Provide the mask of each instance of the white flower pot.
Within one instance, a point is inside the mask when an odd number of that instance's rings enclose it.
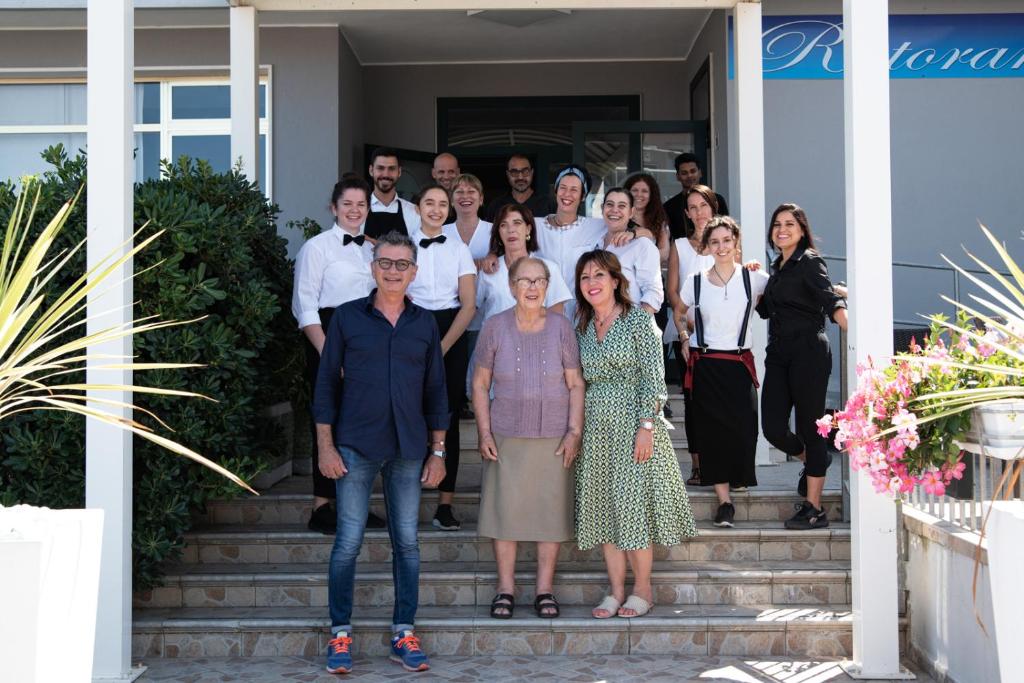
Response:
[[[91,682],[99,581],[103,510],[56,510],[20,505],[11,508],[0,507],[0,660],[0,679],[27,683],[52,681]]]
[[[1024,621],[1020,618],[1024,610],[1024,592],[1020,587],[1020,578],[1024,570],[1024,519],[1024,501],[995,501],[983,503],[985,513],[989,515],[986,530],[988,542],[988,561],[992,601],[993,620],[1002,682],[1020,680],[1020,662],[1014,655],[1024,640]]]
[[[972,427],[964,440],[956,442],[965,451],[1006,460],[1014,460],[1024,458],[1024,400],[1008,400],[986,403],[975,407],[972,412]]]

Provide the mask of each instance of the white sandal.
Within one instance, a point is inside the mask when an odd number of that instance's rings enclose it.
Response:
[[[635,618],[647,615],[653,607],[655,605],[634,594],[629,596],[625,602],[621,606],[617,616],[624,618]],[[621,609],[629,609],[636,613],[632,615],[625,615],[621,613]]]
[[[593,618],[600,619],[606,619],[617,615],[617,613],[622,604],[612,595],[606,595],[600,604],[593,608],[592,613]],[[601,617],[593,613],[598,610],[603,610],[607,612],[609,616]]]

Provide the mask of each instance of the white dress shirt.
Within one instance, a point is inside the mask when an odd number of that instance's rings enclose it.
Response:
[[[478,310],[484,320],[515,306],[516,302],[510,288],[508,267],[504,257],[499,257],[497,270],[493,273],[480,272],[478,278],[476,302]],[[557,304],[573,300],[573,296],[566,284],[556,263],[550,260],[541,258],[551,273],[545,296],[544,307],[549,308]]]
[[[300,328],[321,323],[318,309],[336,307],[348,301],[367,296],[375,286],[370,267],[373,249],[371,242],[365,241],[361,247],[353,242],[343,245],[344,236],[348,234],[335,223],[332,228],[308,240],[301,248],[296,258],[292,306],[292,311]]]
[[[604,234],[606,228],[602,219],[579,216],[577,220],[567,226],[559,227],[549,224],[546,217],[535,219],[539,249],[537,255],[555,262],[559,266],[564,280],[571,292],[575,293],[575,270],[577,262],[582,254],[594,247]],[[575,313],[576,303],[574,298],[564,306],[564,313],[571,321]]]
[[[417,273],[409,287],[407,293],[414,303],[429,310],[441,310],[459,307],[459,278],[465,275],[475,275],[477,271],[469,249],[457,234],[442,232],[446,239],[444,243],[433,243],[427,248],[420,247],[419,242],[427,236],[418,230],[409,236],[417,246]]]
[[[420,226],[420,218],[418,213],[414,204],[396,195],[394,200],[389,204],[383,204],[375,193],[371,192],[369,210],[372,212],[395,213],[401,210],[407,233],[411,235],[414,232],[419,230]],[[365,224],[361,228],[361,232],[365,230]]]
[[[481,259],[487,256],[490,250],[490,241],[493,223],[480,219],[469,242],[467,245],[474,260]],[[457,224],[453,223],[444,224],[443,229],[444,234],[455,237],[461,240],[461,236],[458,231]]]
[[[660,263],[660,254],[656,245],[649,238],[635,238],[621,246],[604,246],[603,240],[597,245],[616,255],[620,262],[623,273],[628,282],[630,299],[635,305],[646,304],[658,311],[664,300],[664,291]]]
[[[725,287],[711,284],[707,271],[700,273],[701,283],[700,313],[704,331],[704,343],[707,348],[720,350],[749,349],[751,340],[750,324],[748,324],[744,340],[738,345],[738,337],[743,324],[747,301],[742,279],[743,265],[736,264],[734,271]],[[768,282],[768,275],[760,271],[749,273],[751,288],[751,302],[750,317],[754,316],[754,309]],[[694,273],[682,282],[681,298],[695,317],[699,309],[694,309]],[[690,346],[697,349],[699,345],[696,333],[690,335]]]

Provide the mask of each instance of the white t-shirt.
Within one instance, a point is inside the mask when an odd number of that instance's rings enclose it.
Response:
[[[301,248],[296,259],[292,306],[292,311],[300,328],[315,324],[320,325],[319,309],[339,306],[349,301],[369,295],[375,285],[370,269],[373,247],[369,241],[365,241],[362,246],[350,241],[348,245],[343,244],[344,236],[348,234],[335,223],[332,228],[308,240]]]
[[[480,272],[478,277],[477,296],[476,300],[478,311],[485,320],[514,306],[516,302],[511,292],[508,279],[509,271],[504,257],[499,257],[497,270],[493,273]],[[546,292],[544,304],[546,308],[572,300],[573,296],[563,279],[556,263],[547,259],[540,259],[547,265],[551,275]]]
[[[602,241],[599,245],[617,256],[629,286],[629,295],[634,304],[649,304],[655,311],[659,310],[664,300],[664,291],[660,263],[660,254],[654,242],[646,238],[636,238],[621,246],[604,246]]]
[[[457,235],[445,235],[446,241],[434,243],[426,248],[421,247],[419,242],[427,237],[418,230],[409,236],[417,246],[417,274],[406,292],[414,303],[429,310],[441,310],[459,307],[459,277],[466,275],[476,275],[476,269],[470,250]]]
[[[566,227],[558,227],[550,225],[545,217],[535,219],[537,237],[539,248],[537,255],[554,262],[558,265],[564,281],[571,292],[575,292],[575,270],[578,259],[582,254],[591,249],[601,240],[606,230],[604,220],[581,216],[575,221]],[[565,304],[564,314],[572,320],[575,310],[575,298]]]
[[[743,283],[742,266],[737,264],[731,277],[724,287],[711,284],[708,275],[709,270],[701,273],[701,296],[699,309],[694,309],[694,276],[687,277],[682,283],[681,296],[684,304],[691,310],[694,317],[700,314],[704,330],[704,344],[708,349],[731,350],[739,348],[749,349],[751,336],[749,318],[745,337],[742,344],[737,344],[747,304],[747,300]],[[749,273],[751,288],[751,299],[750,318],[754,316],[754,308],[764,291],[769,278],[767,274],[758,271]],[[695,331],[690,337],[690,347],[700,348]]]
[[[683,237],[675,239],[675,248],[677,252],[679,264],[679,271],[680,283],[697,272],[706,270],[714,265],[714,257],[710,255],[698,255],[687,238]]]
[[[489,252],[492,223],[484,220],[480,219],[468,244],[469,249],[474,260],[486,257]],[[453,222],[444,225],[442,230],[444,234],[462,239],[458,231],[457,225]]]

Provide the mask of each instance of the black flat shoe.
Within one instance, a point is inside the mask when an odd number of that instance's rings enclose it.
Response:
[[[560,616],[560,606],[552,593],[544,593],[536,596],[534,603],[534,608],[537,616],[540,618],[552,619]]]
[[[337,514],[335,508],[330,503],[326,503],[313,510],[307,525],[309,530],[327,535],[332,535],[336,534]]]
[[[514,595],[506,593],[498,593],[492,600],[490,608],[490,617],[497,619],[510,619],[513,615],[515,606]],[[503,613],[497,610],[505,610]]]

